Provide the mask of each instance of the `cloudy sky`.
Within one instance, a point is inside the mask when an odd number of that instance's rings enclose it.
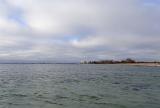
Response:
[[[91,60],[114,59],[132,58],[140,60],[160,60],[160,0],[0,0],[0,62],[13,61],[42,61],[65,62],[78,62],[82,60]]]

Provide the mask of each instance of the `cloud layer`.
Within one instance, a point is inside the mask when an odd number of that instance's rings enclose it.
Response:
[[[9,61],[13,60],[20,61],[41,61],[64,62],[77,62],[85,59],[89,60],[94,59],[120,59],[128,57],[144,60],[160,60],[159,56],[160,54],[160,4],[159,0],[91,0],[0,0],[0,61]]]

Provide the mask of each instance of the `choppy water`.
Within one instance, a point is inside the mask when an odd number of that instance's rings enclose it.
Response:
[[[57,64],[0,64],[0,108],[160,108],[160,67],[141,67],[118,65],[91,65]]]

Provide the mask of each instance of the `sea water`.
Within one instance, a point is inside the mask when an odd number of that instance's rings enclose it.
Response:
[[[137,67],[138,66],[118,65],[105,65],[83,64],[0,64],[0,108],[160,108],[160,67],[147,67],[143,66]]]

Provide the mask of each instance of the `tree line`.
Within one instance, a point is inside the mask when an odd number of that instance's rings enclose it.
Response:
[[[128,63],[160,63],[160,62],[154,61],[155,62],[151,62],[137,61],[130,58],[128,58],[124,60],[106,60],[92,61],[84,61],[80,63],[83,64],[115,64]]]

